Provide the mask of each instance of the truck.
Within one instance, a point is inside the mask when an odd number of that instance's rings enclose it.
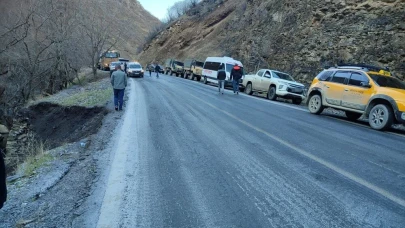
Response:
[[[197,81],[200,81],[201,79],[204,62],[193,59],[186,59],[184,62],[184,78],[187,78],[191,80],[197,79]]]
[[[304,93],[305,91],[305,86],[302,84],[295,81],[293,77],[286,73],[274,70],[268,69],[261,69],[255,74],[245,75],[243,82],[245,89],[245,94],[251,95],[256,92],[257,93],[267,94],[267,98],[270,100],[276,100],[278,97],[292,100],[292,104],[301,104],[305,97]]]
[[[110,69],[110,63],[119,61],[120,53],[117,51],[111,50],[113,51],[107,51],[101,54],[99,60],[98,65],[97,65],[99,69],[107,71],[111,70]]]
[[[173,59],[167,59],[165,63],[164,69],[164,73],[169,75],[173,75],[174,73],[177,77],[179,76],[184,77],[184,63],[180,61]]]

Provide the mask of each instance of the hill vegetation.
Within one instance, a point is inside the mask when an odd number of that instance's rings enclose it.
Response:
[[[166,26],[152,41],[145,45],[139,57],[145,62],[158,61],[162,62],[167,58],[177,58],[181,60],[192,57],[204,60],[208,56],[230,56],[242,60],[247,70],[252,72],[260,68],[271,68],[290,72],[298,79],[304,82],[310,82],[322,68],[334,65],[340,62],[365,63],[390,67],[395,75],[401,78],[405,78],[405,4],[404,0],[370,0],[366,1],[354,0],[337,1],[313,0],[308,1],[292,0],[203,0],[184,15]]]
[[[161,22],[145,10],[137,0],[37,0],[23,0],[19,1],[3,0],[0,4],[0,117],[4,112],[13,113],[13,109],[40,94],[53,94],[73,83],[78,76],[79,71],[84,67],[92,67],[95,77],[98,58],[102,52],[108,49],[117,49],[125,56],[133,58],[138,45],[144,40],[150,29]]]

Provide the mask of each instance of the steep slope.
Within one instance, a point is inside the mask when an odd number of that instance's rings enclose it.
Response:
[[[309,82],[323,67],[333,65],[341,61],[348,62],[363,62],[385,66],[389,66],[398,77],[405,78],[405,0],[370,0],[366,1],[354,0],[339,1],[321,0],[311,0],[307,1],[293,0],[205,0],[198,6],[165,30],[144,49],[140,56],[146,62],[155,60],[161,61],[168,57],[175,57],[181,59],[192,57],[196,57],[203,60],[208,56],[221,56],[226,55],[241,59],[249,71],[254,71],[260,67],[268,67],[290,72],[303,81]]]
[[[136,50],[141,43],[143,42],[150,30],[156,26],[161,23],[158,19],[145,10],[141,4],[136,0],[106,0],[106,3],[116,10],[120,11],[118,20],[115,18],[110,18],[115,15],[109,13],[108,11],[104,13],[106,20],[114,21],[113,27],[118,34],[119,40],[118,44],[116,45],[118,49],[125,52],[133,58],[136,56]]]

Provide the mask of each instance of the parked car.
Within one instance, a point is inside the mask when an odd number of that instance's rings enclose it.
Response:
[[[202,72],[204,64],[205,63],[194,59],[188,59],[184,61],[184,70],[185,78],[189,78],[190,80],[194,80],[195,77],[199,82],[201,80]]]
[[[131,62],[127,63],[127,73],[128,77],[144,77],[144,71],[140,63],[136,62]]]
[[[203,68],[202,75],[205,85],[209,82],[217,83],[217,75],[220,65],[223,64],[225,65],[226,75],[225,85],[231,85],[232,83],[230,80],[230,74],[235,64],[237,64],[241,67],[243,72],[243,64],[239,61],[229,57],[208,57],[205,61]],[[243,77],[240,81],[240,87],[242,91],[244,88],[243,81]]]
[[[245,86],[245,90],[246,94],[250,95],[255,92],[267,94],[267,98],[271,100],[275,100],[279,97],[286,99],[291,99],[294,104],[301,104],[303,99],[305,98],[304,93],[304,85],[295,81],[293,77],[286,73],[269,69],[260,69],[256,74],[252,75],[246,75],[243,81],[243,85]]]
[[[115,70],[115,68],[116,66],[121,64],[121,62],[112,62],[109,64],[110,76]]]
[[[320,114],[327,107],[345,111],[347,118],[351,120],[358,120],[363,114],[368,120],[369,124],[373,129],[382,130],[389,128],[395,123],[405,124],[405,83],[402,81],[392,76],[388,69],[374,66],[364,65],[346,64],[324,70],[314,79],[308,93],[309,98],[307,102],[309,111],[314,114]]]
[[[164,73],[170,75],[174,75],[184,77],[184,73],[183,66],[184,68],[184,63],[174,59],[167,59],[165,63],[164,69]]]

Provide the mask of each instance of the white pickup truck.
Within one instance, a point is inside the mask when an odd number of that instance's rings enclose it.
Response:
[[[271,100],[275,100],[279,97],[287,99],[291,99],[294,104],[301,104],[302,100],[305,98],[304,93],[304,85],[295,81],[289,74],[269,69],[261,69],[254,75],[245,75],[243,81],[243,85],[245,88],[245,93],[249,95],[253,94],[254,92],[261,93],[267,93],[267,98]]]

